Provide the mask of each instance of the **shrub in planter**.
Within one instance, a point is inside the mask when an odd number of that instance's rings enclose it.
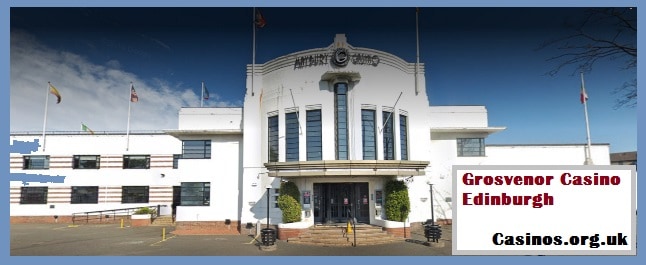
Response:
[[[152,209],[147,207],[143,207],[145,208],[140,208],[133,213],[135,214],[154,214],[155,210]]]
[[[386,183],[385,190],[385,211],[387,220],[396,221],[402,222],[406,220],[410,211],[410,202],[408,194],[408,189],[403,181],[391,180]]]
[[[298,202],[300,201],[300,192],[297,186],[294,182],[282,182],[280,188],[280,195],[287,195],[293,198]]]
[[[278,199],[278,205],[282,212],[282,219],[283,223],[290,223],[297,222],[301,221],[301,207],[299,202],[292,197],[288,195],[280,195]]]

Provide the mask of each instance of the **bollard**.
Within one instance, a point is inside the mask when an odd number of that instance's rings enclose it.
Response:
[[[120,228],[124,228],[124,220],[122,219],[120,219]]]
[[[163,241],[167,240],[165,238],[165,227],[163,227],[162,230],[162,241]]]

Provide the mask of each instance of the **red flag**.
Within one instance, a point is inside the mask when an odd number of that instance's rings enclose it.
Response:
[[[261,13],[259,9],[256,9],[255,19],[255,23],[258,28],[262,28],[266,25],[266,21],[264,17]]]
[[[131,92],[130,101],[133,102],[138,102],[138,96],[133,85],[131,83]]]
[[[580,98],[581,104],[585,103],[588,99],[588,96],[583,85],[581,87]]]

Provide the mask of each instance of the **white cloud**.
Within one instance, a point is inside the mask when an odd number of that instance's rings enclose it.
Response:
[[[139,97],[139,102],[131,104],[130,131],[176,129],[179,109],[183,106],[195,106],[200,98],[191,89],[171,84],[164,80],[143,80],[134,73],[127,72],[121,69],[121,64],[115,60],[107,61],[104,66],[93,63],[80,55],[52,49],[39,42],[34,36],[22,31],[12,31],[10,51],[10,128],[11,132],[24,131],[42,131],[45,107],[45,93],[48,100],[47,131],[80,131],[82,122],[95,131],[126,131],[127,124],[130,81],[133,82]],[[55,96],[48,93],[47,81],[56,87],[62,96],[62,102],[56,105]],[[209,106],[231,106],[237,104],[210,100],[204,103]],[[212,95],[217,100],[217,95]]]

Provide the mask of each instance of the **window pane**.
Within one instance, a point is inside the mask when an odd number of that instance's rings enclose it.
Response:
[[[279,158],[278,141],[278,116],[271,116],[273,117],[268,117],[268,140],[269,162],[277,162]]]
[[[147,186],[123,186],[122,189],[122,203],[148,203],[149,201],[149,187]]]
[[[298,116],[296,112],[294,112],[285,114],[286,130],[286,161],[299,161],[299,133]]]
[[[23,159],[23,169],[48,169],[49,167],[49,156],[24,156]]]
[[[211,140],[185,140],[181,142],[183,143],[182,156],[183,159],[207,159],[211,158]]]
[[[458,156],[470,157],[477,156],[485,156],[485,151],[484,138],[458,138],[457,140]]]
[[[391,112],[382,111],[382,117],[384,125],[383,132],[383,144],[384,160],[394,160],[394,142],[393,121],[393,117]]]
[[[399,115],[400,125],[400,146],[401,160],[408,160],[408,151],[407,130],[407,116],[403,115]]]
[[[123,162],[123,168],[126,169],[148,169],[150,165],[150,156],[148,155],[124,155]]]
[[[98,203],[98,186],[73,186],[71,196],[71,204],[94,204]]]
[[[375,110],[362,110],[362,133],[363,137],[362,141],[363,151],[363,160],[376,160],[376,152],[375,148],[376,144],[375,131]]]
[[[181,185],[181,206],[206,206],[210,205],[210,182],[182,182]]]
[[[321,114],[321,110],[309,110],[305,112],[307,117],[306,124],[306,144],[307,160],[309,161],[322,160],[322,131]]]
[[[173,169],[178,169],[178,166],[179,160],[181,157],[181,155],[179,154],[174,154],[173,157]]]
[[[100,156],[96,155],[77,155],[73,156],[73,168],[76,169],[99,169],[99,166]]]
[[[336,155],[338,160],[348,160],[348,150],[347,139],[348,135],[347,122],[347,84],[343,83],[336,83],[335,86],[335,107],[336,129],[336,147],[337,153]]]
[[[47,202],[48,187],[21,187],[21,191],[20,204],[46,204]]]

